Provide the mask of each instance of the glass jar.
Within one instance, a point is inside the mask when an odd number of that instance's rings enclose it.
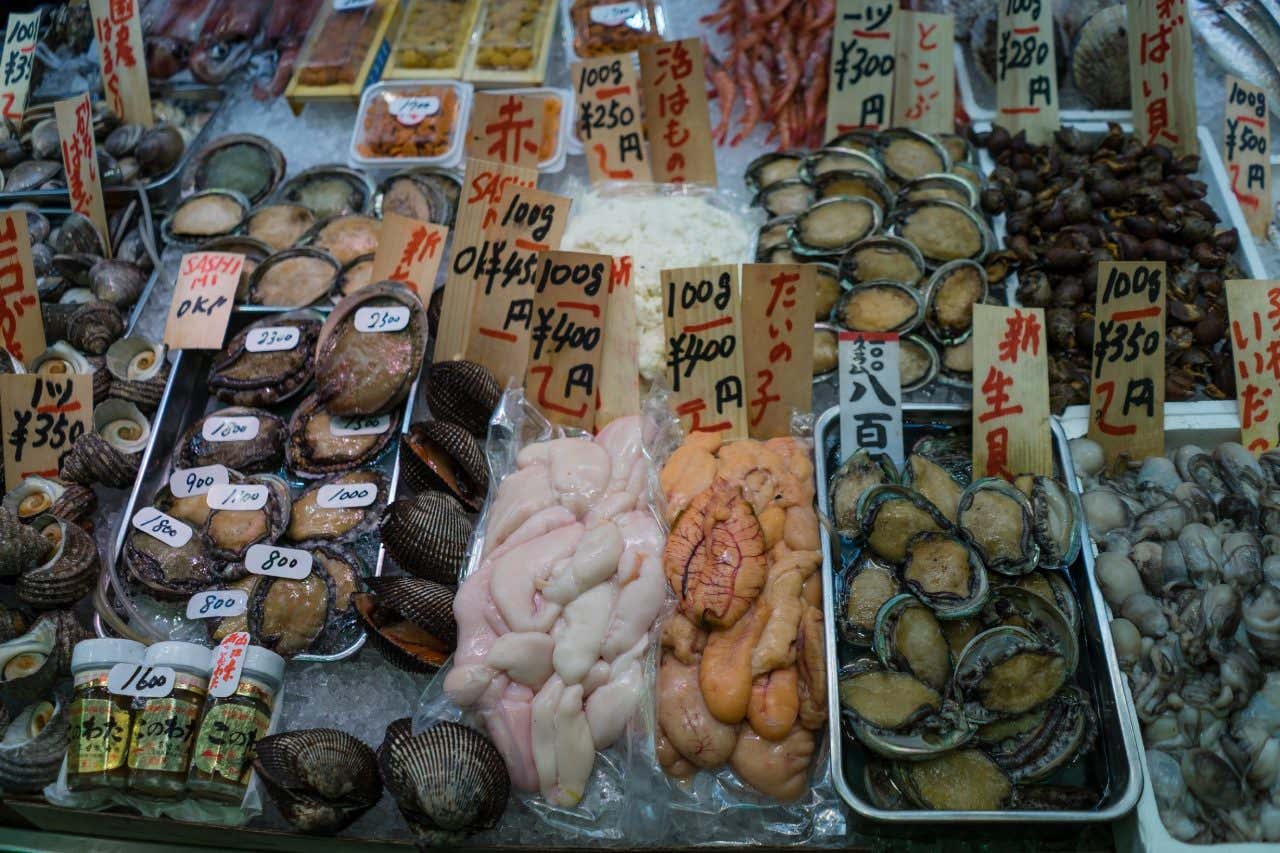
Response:
[[[187,776],[187,789],[202,798],[238,805],[242,802],[252,770],[250,756],[254,742],[267,734],[276,695],[282,682],[285,660],[277,654],[259,646],[250,646],[246,649],[240,681],[231,697],[208,697]]]
[[[128,758],[128,788],[134,792],[172,799],[184,791],[189,761],[207,688],[212,656],[210,649],[191,643],[166,641],[153,644],[148,648],[144,663],[148,666],[166,666],[174,668],[175,678],[171,692],[164,697],[138,698],[133,704],[133,727]]]
[[[126,762],[132,722],[130,697],[111,694],[107,687],[109,671],[118,663],[143,664],[146,647],[140,643],[126,639],[89,639],[77,643],[72,652],[71,667],[74,684],[74,693],[69,712],[69,736],[67,760],[67,788],[73,792],[105,788],[124,789],[128,772]]]

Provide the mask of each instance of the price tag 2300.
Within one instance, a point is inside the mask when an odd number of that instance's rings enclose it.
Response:
[[[373,307],[356,309],[355,326],[359,332],[373,333],[393,332],[402,330],[407,327],[410,317],[410,309],[402,306],[391,306],[389,307]]]
[[[245,566],[250,573],[255,574],[297,580],[307,577],[311,570],[313,559],[309,551],[266,544],[256,544],[248,548],[245,559]]]

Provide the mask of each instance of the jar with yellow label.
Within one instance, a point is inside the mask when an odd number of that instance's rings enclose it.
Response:
[[[128,757],[128,788],[135,792],[160,797],[176,797],[185,790],[188,765],[207,689],[212,656],[210,649],[191,643],[167,641],[154,644],[148,648],[144,664],[150,667],[171,666],[176,675],[171,691],[163,697],[137,698],[133,706],[133,726]]]
[[[240,680],[231,696],[225,697],[209,697],[194,748],[187,780],[187,788],[199,797],[239,805],[242,801],[252,770],[250,756],[255,742],[267,734],[276,695],[282,682],[285,660],[277,654],[259,646],[249,646],[246,650]]]
[[[111,638],[85,640],[76,644],[72,652],[71,665],[75,691],[69,711],[69,732],[66,782],[68,790],[81,791],[104,788],[124,789],[128,772],[126,762],[132,719],[130,697],[111,694],[107,687],[110,669],[118,663],[143,664],[146,646],[132,640]]]

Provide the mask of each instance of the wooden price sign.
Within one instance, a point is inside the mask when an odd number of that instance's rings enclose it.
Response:
[[[1230,319],[1230,337],[1236,369],[1237,396],[1243,444],[1257,455],[1280,446],[1280,355],[1276,342],[1280,337],[1280,280],[1228,280],[1225,285]]]
[[[602,428],[616,418],[640,413],[640,381],[636,366],[639,362],[638,326],[635,308],[635,295],[632,285],[633,262],[630,256],[613,257],[605,315],[603,351],[601,359],[599,407],[595,417],[596,428]]]
[[[371,281],[395,280],[406,284],[425,301],[431,296],[442,259],[449,229],[445,226],[414,219],[386,210],[381,221],[371,275]]]
[[[825,138],[830,139],[841,133],[857,129],[877,130],[887,127],[891,121],[895,63],[896,0],[837,0],[829,78]]]
[[[901,401],[900,366],[900,342],[898,333],[876,333],[841,331],[839,338],[839,400],[842,462],[857,450],[864,449],[873,454],[885,454],[900,468],[904,461],[904,446]]]
[[[973,441],[973,477],[998,476],[1008,479],[1023,472],[1053,476],[1052,448],[1049,424],[1048,363],[1044,310],[974,305],[974,357],[972,419]]]
[[[19,124],[26,107],[30,81],[34,65],[34,53],[38,38],[40,11],[26,14],[10,12],[0,57],[0,116]]]
[[[530,331],[540,254],[558,248],[569,213],[570,198],[513,184],[504,191],[500,220],[484,232],[485,238],[479,246],[465,246],[455,250],[451,263],[452,272],[467,277],[465,286],[472,286],[475,294],[470,320],[466,357],[489,368],[500,384],[524,380],[529,359]]]
[[[45,351],[46,341],[32,255],[32,248],[25,213],[19,210],[0,213],[0,344],[19,362],[28,362]]]
[[[0,441],[3,445],[6,490],[16,488],[27,476],[38,475],[48,478],[57,477],[63,459],[77,439],[92,427],[93,386],[92,377],[86,374],[0,374]]]
[[[90,0],[90,4],[101,65],[104,93],[108,106],[114,114],[125,121],[151,127],[153,120],[145,60],[144,46],[137,0]]]
[[[590,431],[594,430],[603,352],[602,340],[612,268],[611,256],[587,253],[552,251],[541,254],[535,289],[530,337],[531,345],[525,385],[527,394],[550,421]]]
[[[719,432],[726,441],[748,437],[744,379],[745,370],[739,318],[740,296],[737,265],[717,265],[661,271],[664,305],[664,324],[667,343],[667,378],[672,390],[672,402],[686,434],[697,431]]]
[[[498,222],[504,190],[513,185],[531,189],[536,187],[538,174],[536,170],[491,162],[474,158],[467,158],[460,209],[456,215],[451,262],[446,274],[444,293],[434,352],[436,361],[461,358],[467,349],[472,308],[477,290],[474,276],[469,271],[459,271],[457,262],[467,249],[477,250],[485,242],[485,230]]]
[[[475,94],[466,141],[465,152],[467,157],[522,167],[536,169],[540,160],[539,154],[545,117],[541,98],[525,97],[512,93],[494,93],[480,92]]]
[[[927,132],[954,132],[955,113],[954,54],[954,18],[950,15],[908,11],[898,11],[895,44],[895,76],[893,102],[893,125],[911,127]]]
[[[997,85],[997,103],[998,121],[1012,133],[1025,130],[1030,141],[1039,144],[1046,142],[1059,125],[1059,111],[1052,8],[1051,0],[998,0]]]
[[[222,252],[196,252],[182,257],[165,328],[164,341],[167,346],[176,349],[221,349],[236,289],[244,263],[244,255]]]
[[[609,181],[653,181],[650,163],[646,156],[641,125],[637,75],[629,56],[613,56],[574,63],[571,71],[577,108],[574,126],[576,135],[584,147],[590,179],[593,184]]]
[[[1265,90],[1227,74],[1223,143],[1224,160],[1231,182],[1231,187],[1249,224],[1250,230],[1256,237],[1265,237],[1271,218],[1270,162],[1267,151],[1269,140],[1269,114]]]
[[[660,182],[677,183],[687,182],[717,185],[717,178],[704,73],[703,45],[699,37],[676,41],[667,41],[644,45],[639,49],[645,126],[649,142],[653,177]]]
[[[1146,144],[1162,144],[1180,155],[1198,152],[1194,66],[1191,38],[1191,21],[1185,0],[1126,0],[1127,12],[1131,99],[1135,135]]]
[[[1106,262],[1098,263],[1093,362],[1091,382],[1089,436],[1103,447],[1109,460],[1124,452],[1135,461],[1164,453],[1165,350],[1164,341],[1166,295],[1164,262]]]
[[[748,386],[748,429],[750,437],[761,440],[791,434],[791,417],[793,410],[812,411],[813,341],[817,275],[811,265],[789,264],[743,264],[741,272],[742,283],[740,323],[743,339],[752,343],[743,350],[745,376]]]
[[[110,257],[111,248],[98,164],[92,117],[92,110],[88,93],[76,97],[55,102],[56,123],[61,145],[63,165],[72,209],[88,217],[94,224]]]

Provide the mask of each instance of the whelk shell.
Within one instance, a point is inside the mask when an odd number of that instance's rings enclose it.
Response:
[[[70,729],[66,705],[60,698],[32,703],[8,724],[0,741],[0,789],[13,793],[36,793],[57,778],[67,747]]]
[[[24,570],[19,576],[16,589],[19,600],[38,609],[47,609],[70,606],[85,596],[95,585],[99,568],[99,554],[93,538],[81,528],[51,515],[44,515],[34,520],[31,526],[55,546],[54,553],[42,563]]]
[[[109,399],[94,408],[93,419],[93,431],[80,436],[62,461],[59,476],[65,480],[87,486],[101,484],[113,488],[125,488],[131,485],[137,476],[142,454],[150,435],[150,423],[137,406],[125,400]]]

